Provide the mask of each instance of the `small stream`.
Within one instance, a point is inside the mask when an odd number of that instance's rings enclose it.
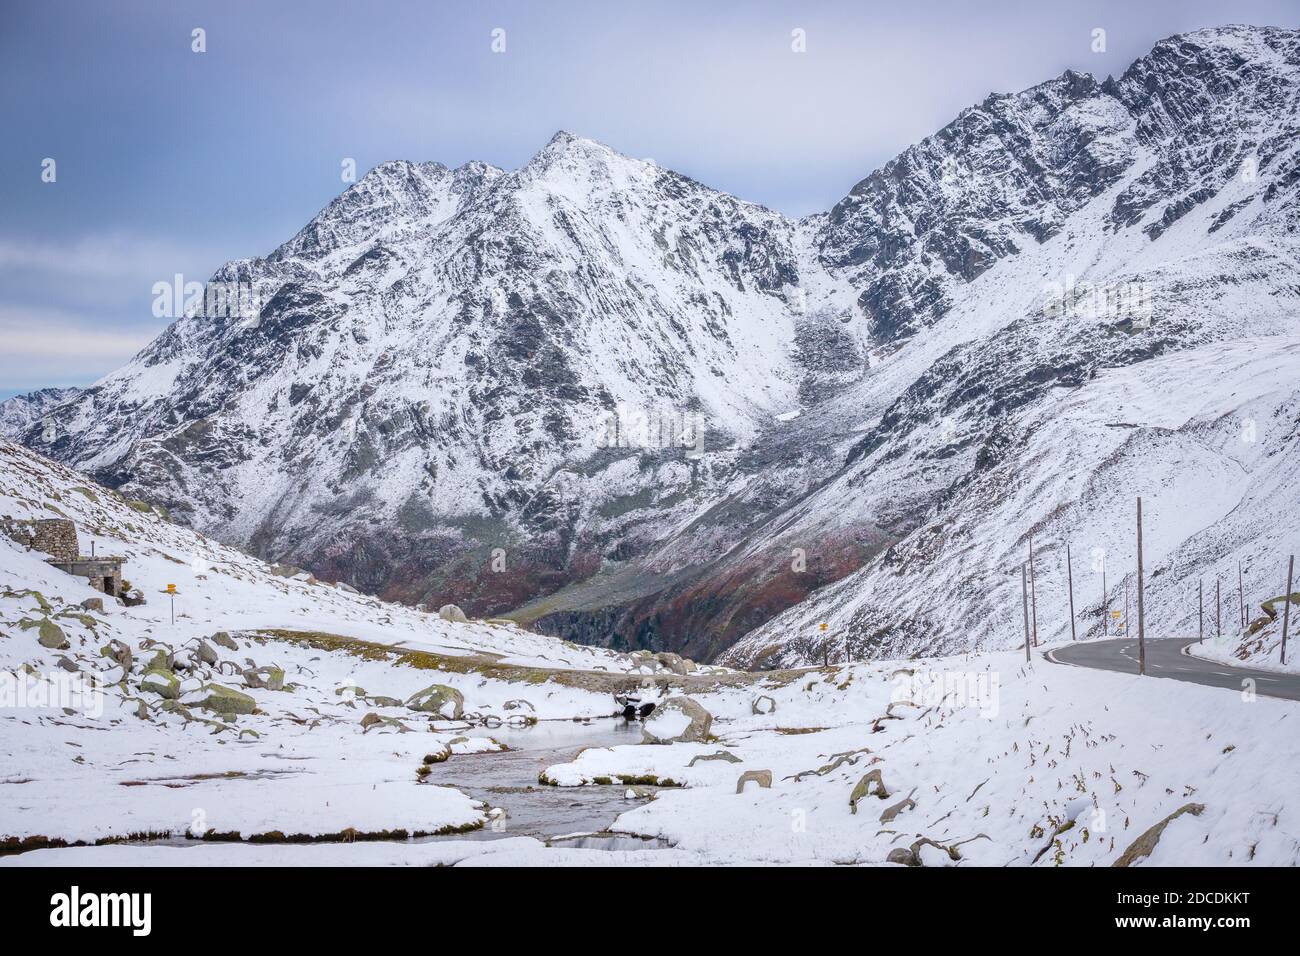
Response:
[[[646,802],[647,798],[625,799],[628,787],[615,785],[562,788],[540,785],[537,776],[549,766],[570,761],[582,748],[635,744],[641,741],[641,725],[618,718],[587,722],[547,721],[525,728],[474,729],[463,732],[468,737],[490,736],[512,749],[504,752],[452,756],[449,760],[434,766],[426,783],[451,786],[492,807],[504,808],[509,816],[501,823],[470,833],[424,840],[486,840],[528,835],[556,846],[619,850],[659,849],[668,845],[663,841],[605,832],[618,815]]]

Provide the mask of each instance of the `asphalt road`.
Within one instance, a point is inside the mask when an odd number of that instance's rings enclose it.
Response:
[[[1256,694],[1300,702],[1300,674],[1285,674],[1211,662],[1182,653],[1183,648],[1195,643],[1195,639],[1169,638],[1146,640],[1146,675],[1192,682],[1241,692],[1243,679],[1254,679]],[[1052,662],[1136,674],[1138,665],[1137,639],[1114,639],[1097,641],[1081,641],[1047,652],[1044,656]]]

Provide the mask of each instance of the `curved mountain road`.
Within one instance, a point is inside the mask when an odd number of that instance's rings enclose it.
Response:
[[[1241,692],[1244,679],[1254,679],[1256,694],[1300,702],[1300,674],[1288,674],[1228,665],[1202,659],[1183,653],[1184,648],[1196,643],[1196,639],[1178,638],[1146,640],[1146,672],[1148,676],[1187,681]],[[1110,639],[1074,643],[1048,651],[1043,655],[1051,662],[1133,674],[1137,673],[1138,643],[1136,639]]]

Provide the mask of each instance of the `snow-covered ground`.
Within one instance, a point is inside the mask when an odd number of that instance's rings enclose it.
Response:
[[[1300,745],[1293,730],[1300,713],[1295,703],[1239,696],[1229,691],[1035,661],[1028,666],[1016,652],[971,657],[859,665],[810,673],[783,686],[721,692],[698,698],[716,716],[717,743],[587,750],[574,762],[547,772],[560,783],[578,784],[599,777],[647,774],[685,784],[618,818],[617,829],[659,837],[715,861],[777,863],[883,863],[894,849],[908,850],[925,838],[919,849],[924,865],[1109,865],[1148,829],[1189,803],[1204,806],[1171,822],[1148,859],[1157,865],[1294,865],[1300,861],[1300,811],[1294,806]],[[743,772],[771,770],[770,790],[751,782],[740,795],[735,788]],[[855,811],[850,801],[859,782],[878,769],[887,795],[870,782]],[[775,712],[759,716],[752,712],[759,692],[775,700]],[[699,761],[693,759],[720,751],[740,759]]]
[[[711,739],[689,743],[595,746],[546,767],[544,779],[562,788],[615,787],[627,797],[612,830],[659,839],[671,849],[589,849],[512,836],[507,818],[497,839],[407,837],[482,828],[493,809],[452,787],[420,783],[434,762],[499,759],[478,723],[607,717],[614,701],[600,680],[651,669],[644,659],[577,647],[504,625],[453,622],[291,576],[141,510],[30,452],[2,445],[0,517],[71,516],[99,553],[127,555],[126,577],[149,598],[145,606],[93,605],[101,595],[6,538],[0,538],[0,669],[7,693],[29,696],[0,706],[0,840],[11,852],[0,865],[228,865],[275,864],[662,865],[730,864],[1110,865],[1147,831],[1183,809],[1137,862],[1190,865],[1300,864],[1300,741],[1297,705],[1201,686],[1058,665],[1008,652],[703,679],[690,693],[712,716]],[[409,699],[435,683],[460,693],[463,713],[413,710]],[[214,683],[246,696],[255,712],[228,715],[210,707]],[[89,674],[104,683],[97,694],[71,682]],[[162,589],[178,584],[176,624]],[[34,701],[38,686],[71,696]],[[132,837],[128,844],[59,847]],[[174,701],[156,693],[176,679]],[[285,838],[325,841],[284,846]]]
[[[487,809],[454,790],[419,783],[423,763],[492,746],[462,733],[473,723],[519,724],[537,719],[608,717],[615,709],[611,693],[553,680],[568,672],[668,673],[655,661],[571,645],[503,624],[452,621],[329,586],[216,544],[19,447],[0,443],[0,516],[10,519],[68,517],[76,521],[83,552],[126,556],[124,576],[148,601],[128,608],[48,564],[46,555],[0,537],[0,846],[93,841],[138,835],[317,836],[344,833],[427,833],[480,827]],[[409,698],[436,683],[461,694],[462,722],[448,705],[439,713],[413,710]],[[213,695],[237,702],[233,706],[237,714],[215,707]],[[175,617],[165,589],[176,584]]]
[[[1300,594],[1293,593],[1287,630],[1286,661],[1282,662],[1283,603],[1280,591],[1276,600],[1272,599],[1263,603],[1275,612],[1275,617],[1265,614],[1253,620],[1244,633],[1226,634],[1220,637],[1210,637],[1189,647],[1187,651],[1195,656],[1228,664],[1289,673],[1300,673],[1300,641],[1297,633],[1300,628]]]

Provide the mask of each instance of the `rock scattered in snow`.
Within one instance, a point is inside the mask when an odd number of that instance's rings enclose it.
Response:
[[[661,744],[684,742],[702,742],[709,739],[712,717],[710,713],[696,701],[687,697],[673,697],[661,703],[643,723],[643,738],[646,743]]]

